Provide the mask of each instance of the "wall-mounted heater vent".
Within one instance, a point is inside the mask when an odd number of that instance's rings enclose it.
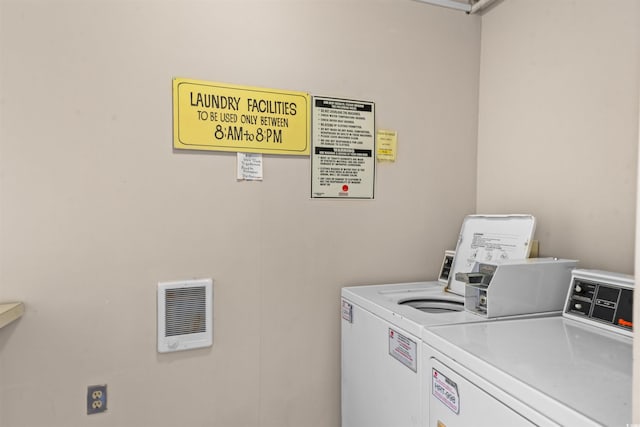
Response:
[[[207,279],[167,282],[158,283],[158,352],[162,353],[212,346],[212,279]]]

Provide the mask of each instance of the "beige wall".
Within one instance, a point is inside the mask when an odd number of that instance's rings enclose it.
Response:
[[[633,0],[504,0],[482,17],[482,29],[478,147],[478,212],[524,211],[534,214],[538,220],[537,234],[542,255],[579,258],[582,267],[633,273],[638,126],[638,90],[640,79],[640,2]]]
[[[342,285],[435,278],[443,250],[453,247],[463,216],[475,210],[476,145],[480,18],[408,1],[328,0],[36,1],[0,0],[0,301],[23,300],[28,308],[23,318],[0,331],[0,427],[75,426],[339,426],[339,290]],[[173,76],[302,91],[313,94],[376,101],[376,126],[399,131],[398,162],[378,166],[375,201],[310,200],[309,158],[265,156],[263,183],[236,182],[234,154],[172,152],[171,80]],[[193,277],[214,278],[214,346],[208,349],[161,356],[156,353],[156,282]],[[110,409],[104,415],[85,416],[86,385],[108,383]]]

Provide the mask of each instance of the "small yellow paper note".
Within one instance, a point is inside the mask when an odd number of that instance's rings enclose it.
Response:
[[[397,132],[390,130],[378,130],[377,133],[377,157],[376,155],[378,161],[388,161],[395,162],[396,158],[397,144]]]

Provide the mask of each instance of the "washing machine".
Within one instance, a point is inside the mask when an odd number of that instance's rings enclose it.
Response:
[[[449,266],[448,280],[444,283],[436,281],[346,287],[342,289],[341,358],[342,427],[397,427],[422,425],[421,394],[422,353],[421,336],[424,327],[428,326],[476,322],[495,321],[464,310],[464,282],[456,277],[457,273],[469,272],[478,261],[505,261],[527,259],[536,219],[529,215],[472,215],[465,218],[456,247],[455,256]],[[576,261],[568,261],[557,281],[567,282]],[[561,307],[554,307],[548,310],[537,311],[538,315],[560,314]]]
[[[577,261],[552,258],[533,258],[520,260],[488,261],[481,264],[484,268],[485,286],[488,291],[484,304],[490,310],[480,314],[464,307],[475,299],[452,294],[436,282],[424,282],[343,288],[342,294],[342,427],[384,427],[420,426],[422,422],[421,397],[423,368],[421,339],[425,327],[483,322],[493,322],[519,317],[561,315],[563,296],[550,301],[540,289],[547,289],[549,293],[556,293],[560,288],[563,295]],[[501,292],[513,276],[519,278],[506,287],[509,294],[526,295],[527,305],[512,304],[515,310],[497,312],[502,316],[491,316],[494,299],[502,305],[505,300]],[[489,265],[495,267],[491,273],[485,267]]]
[[[632,313],[634,280],[632,276],[599,271],[576,269],[572,275],[562,315],[552,317],[517,319],[489,322],[427,327],[422,334],[423,383],[423,425],[432,427],[487,426],[627,426],[631,424],[632,371]]]
[[[448,316],[444,310],[462,310],[463,304],[460,296],[444,292],[443,286],[435,281],[346,288],[342,289],[341,381],[342,427],[364,427],[419,426],[421,421],[420,414],[420,356],[422,350],[419,345],[422,326],[422,322]],[[443,313],[429,315],[408,305],[401,305],[404,300],[419,301],[432,301],[435,309]]]

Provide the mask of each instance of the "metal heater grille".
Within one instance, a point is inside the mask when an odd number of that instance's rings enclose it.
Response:
[[[166,312],[165,327],[165,336],[169,337],[172,336],[206,332],[206,290],[204,286],[199,287],[171,289],[165,290],[165,308]]]

